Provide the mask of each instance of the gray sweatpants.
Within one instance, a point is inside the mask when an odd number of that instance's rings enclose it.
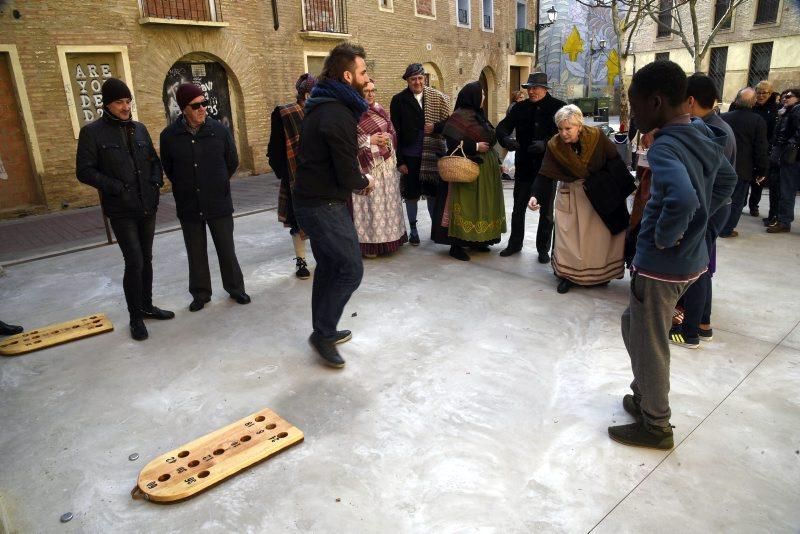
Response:
[[[673,311],[679,298],[692,282],[665,282],[639,275],[634,272],[631,279],[629,306],[622,315],[621,322],[622,336],[630,358],[634,378],[631,387],[634,397],[640,404],[644,418],[651,426],[668,427],[671,414],[668,397],[670,388],[670,354],[668,334],[671,327]]]

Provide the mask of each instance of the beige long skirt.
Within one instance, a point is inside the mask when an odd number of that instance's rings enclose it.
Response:
[[[625,231],[613,236],[591,204],[583,188],[584,180],[578,180],[570,183],[560,182],[555,198],[555,246],[551,264],[556,275],[583,286],[603,283],[624,277],[624,251]]]

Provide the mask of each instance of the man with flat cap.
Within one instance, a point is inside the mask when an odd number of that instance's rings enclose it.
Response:
[[[230,178],[237,169],[239,161],[232,134],[224,125],[207,114],[208,101],[202,89],[193,83],[183,83],[176,90],[176,99],[183,115],[161,132],[160,145],[163,168],[173,187],[173,193],[187,251],[189,270],[189,291],[193,298],[188,310],[195,312],[201,310],[210,300],[212,291],[207,252],[207,227],[211,234],[218,257],[223,287],[238,304],[249,304],[250,298],[245,292],[243,276],[235,251],[233,236],[233,207],[230,189]]]
[[[553,204],[556,182],[548,180],[540,180],[541,191],[534,191],[534,182],[542,162],[548,140],[557,133],[558,129],[554,121],[555,114],[565,103],[549,94],[547,74],[543,72],[537,72],[529,75],[527,82],[521,86],[527,90],[528,99],[516,104],[498,125],[496,131],[499,142],[504,148],[515,151],[515,167],[514,204],[512,213],[511,232],[506,248],[499,253],[503,257],[510,256],[520,251],[523,243],[525,227],[525,212],[531,195],[538,197],[541,208],[536,243],[539,263],[546,263],[550,261],[553,227]],[[516,129],[516,139],[511,135]]]
[[[407,88],[394,96],[391,101],[390,110],[391,119],[398,136],[397,159],[397,167],[401,174],[401,194],[405,201],[410,227],[409,244],[416,246],[420,243],[417,227],[417,202],[423,194],[427,200],[429,215],[434,219],[433,213],[437,188],[440,179],[437,166],[438,159],[446,153],[446,144],[443,137],[438,133],[450,114],[448,97],[439,91],[425,85],[426,72],[420,63],[411,63],[402,76],[407,83]]]

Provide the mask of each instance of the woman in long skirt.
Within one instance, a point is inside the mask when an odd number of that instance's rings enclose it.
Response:
[[[400,188],[400,174],[396,167],[396,159],[394,149],[396,142],[396,135],[392,123],[383,107],[375,101],[375,83],[371,81],[364,87],[364,96],[370,107],[362,116],[358,125],[358,138],[359,148],[358,157],[362,172],[371,174],[375,180],[375,187],[370,195],[353,195],[352,200],[354,222],[358,235],[362,256],[369,258],[393,253],[407,240]]]
[[[464,248],[485,252],[489,250],[489,246],[500,242],[501,234],[506,231],[506,218],[500,168],[497,156],[492,148],[496,141],[494,128],[485,117],[482,110],[484,96],[480,83],[476,81],[466,85],[459,93],[453,114],[447,119],[442,132],[447,142],[449,152],[461,145],[466,155],[480,164],[478,179],[468,183],[449,183],[442,180],[436,199],[435,219],[432,225],[432,239],[437,243],[450,245],[450,256],[466,262],[471,258]]]
[[[608,160],[619,158],[616,146],[597,128],[584,126],[581,110],[572,104],[563,107],[556,113],[555,118],[559,133],[549,140],[543,162],[536,180],[539,185],[546,180],[557,180],[559,184],[555,204],[555,244],[552,264],[555,274],[560,280],[557,291],[565,294],[573,285],[590,286],[604,284],[613,279],[623,278],[624,272],[624,253],[625,231],[612,234],[604,221],[592,205],[584,189],[587,180],[598,179],[598,171],[605,168]],[[535,196],[530,199],[529,207],[534,210],[538,209],[538,202]]]

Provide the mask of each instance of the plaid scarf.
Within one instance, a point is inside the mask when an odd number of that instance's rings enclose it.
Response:
[[[280,114],[284,128],[286,143],[286,151],[290,181],[292,187],[294,183],[297,164],[296,158],[299,151],[300,131],[304,113],[303,107],[297,103],[294,103],[283,106],[279,106]]]
[[[371,105],[369,110],[362,115],[358,125],[359,147],[358,157],[362,172],[368,173],[375,165],[373,153],[373,148],[384,161],[390,157],[397,142],[397,136],[388,114],[380,104],[375,103]],[[392,137],[392,147],[378,147],[370,144],[369,137],[377,133],[389,133]],[[362,142],[363,136],[366,136],[366,140]],[[363,146],[365,142],[367,146]]]
[[[476,142],[486,142],[493,146],[496,140],[496,137],[493,126],[483,118],[483,114],[467,108],[458,108],[450,117],[447,121],[443,130],[443,135],[458,140],[465,139],[469,139]]]
[[[437,163],[440,157],[446,154],[447,150],[446,143],[443,137],[437,134],[424,135],[420,176],[420,181],[436,183],[440,180]],[[425,86],[423,93],[424,122],[436,124],[448,118],[450,114],[449,98],[438,90]]]

